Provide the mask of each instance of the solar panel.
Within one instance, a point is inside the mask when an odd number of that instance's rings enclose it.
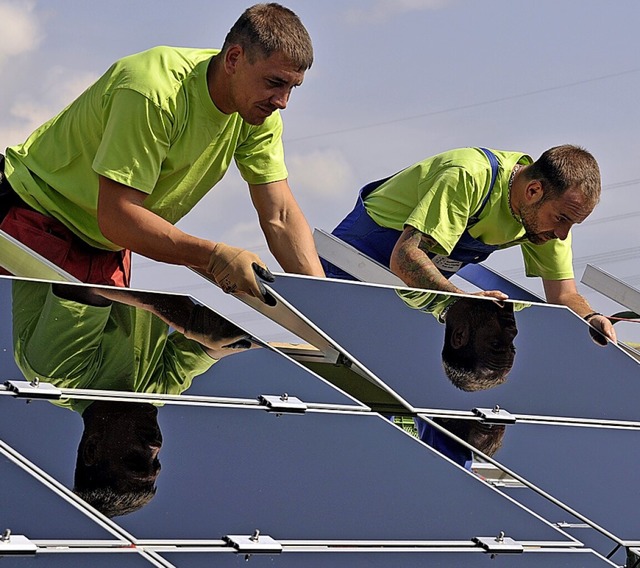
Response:
[[[296,415],[237,407],[219,408],[165,404],[156,413],[162,441],[158,456],[162,468],[156,479],[157,492],[151,499],[118,520],[118,526],[139,539],[183,540],[220,538],[228,534],[251,534],[255,528],[279,539],[468,541],[469,545],[474,537],[499,535],[500,531],[518,535],[520,541],[571,542],[564,534],[503,497],[463,469],[451,464],[377,414],[319,411]],[[0,428],[5,442],[71,488],[81,430],[77,414],[38,400],[26,406],[21,400],[3,395]],[[142,470],[132,465],[129,469],[115,468],[111,474],[117,480],[104,483],[117,488]],[[128,448],[109,449],[112,461],[129,459]],[[36,427],[47,432],[43,439],[34,439],[29,435]],[[141,436],[146,435],[150,423],[137,421]],[[114,413],[108,427],[115,428],[118,417]]]
[[[468,298],[351,282],[310,280],[290,275],[280,275],[271,286],[274,291],[327,334],[348,357],[367,369],[411,408],[444,409],[469,412],[474,408],[493,408],[497,405],[515,415],[543,415],[547,417],[570,417],[595,421],[639,422],[635,401],[640,385],[637,380],[638,363],[612,343],[604,347],[595,344],[588,331],[588,325],[566,308],[539,304],[506,303],[503,309],[488,299]],[[447,312],[447,323],[451,318],[452,310],[463,307],[456,316],[464,321],[452,327],[451,334],[464,333],[471,325],[463,319],[468,317],[475,327],[475,335],[465,347],[481,346],[461,356],[462,348],[450,349],[449,361],[445,360],[444,348],[460,344],[460,339],[446,337],[446,325],[439,321],[438,314],[452,300],[457,300]],[[507,354],[510,343],[515,349],[515,355],[483,359],[493,350]],[[417,309],[420,294],[426,297],[425,304],[436,307],[437,311],[431,314],[429,308]],[[585,381],[585,374],[607,377],[606,381]]]
[[[0,531],[0,535],[8,528],[13,535],[29,535],[29,539],[52,539],[106,541],[122,545],[126,541],[116,533],[97,523],[84,512],[22,466],[11,447],[3,443],[0,447],[0,472],[3,483],[3,489],[0,493],[0,503],[1,521],[4,525]],[[7,410],[6,405],[2,404],[3,412]]]
[[[36,377],[57,387],[179,394],[187,390],[190,395],[205,396],[257,398],[261,395],[290,395],[304,398],[308,402],[361,406],[359,402],[339,391],[294,361],[248,333],[227,318],[183,295],[117,290],[105,288],[5,279],[0,279],[0,305],[3,314],[12,314],[0,325],[0,378],[9,379],[23,375],[30,381]],[[110,306],[92,306],[82,301],[88,290],[97,295],[109,295]],[[189,325],[188,339],[180,330]],[[212,356],[220,358],[215,365]],[[260,372],[269,367],[269,374]]]
[[[640,429],[622,429],[519,423],[507,427],[503,445],[496,457],[502,463],[603,528],[628,545],[640,545],[640,521],[636,515],[640,502],[640,498],[633,489],[638,479],[637,467],[640,462]]]
[[[61,290],[65,285],[0,277],[0,311],[7,316],[0,323],[0,380],[10,382],[0,389],[0,474],[16,491],[0,492],[0,510],[7,529],[39,552],[34,556],[12,556],[17,565],[168,566],[192,567],[246,563],[291,566],[376,566],[380,565],[471,566],[616,566],[624,562],[622,545],[639,545],[631,493],[620,488],[632,488],[637,430],[602,426],[639,424],[633,409],[637,363],[614,346],[595,346],[584,323],[567,309],[537,304],[497,306],[491,301],[432,294],[425,311],[424,298],[410,290],[279,275],[269,290],[320,340],[320,353],[339,353],[336,361],[275,348],[190,296],[133,291],[136,301],[114,299],[117,291],[102,289],[110,304],[87,307],[81,300],[97,288],[70,284],[82,298]],[[456,370],[443,365],[445,334],[441,313],[479,312],[474,323],[486,326],[487,309],[502,310],[497,322],[506,339],[507,371],[494,388],[468,392],[453,386]],[[96,315],[116,302],[118,315],[104,328],[117,335],[111,365],[124,368],[155,357],[152,318],[162,341],[175,332],[174,349],[183,348],[196,338],[201,346],[186,353],[171,351],[165,361],[169,374],[182,364],[192,379],[171,388],[150,372],[137,372],[146,380],[114,390],[86,379],[93,356]],[[441,421],[464,418],[477,424],[500,423],[503,444],[492,460],[468,466],[465,455],[433,436],[421,442],[391,422],[389,413],[411,416],[418,410]],[[501,485],[484,481],[482,465],[493,467],[506,480],[513,471],[521,482]],[[73,301],[78,343],[65,344],[70,329],[60,317]],[[139,330],[147,340],[134,358],[121,346]],[[184,334],[184,311],[195,305],[200,326]],[[216,364],[206,361],[207,350],[228,349]],[[94,492],[83,485],[111,483],[110,492]],[[607,381],[583,381],[586,374],[607,376]],[[98,437],[108,430],[111,442]]]
[[[493,568],[497,565],[506,568],[534,568],[554,566],[561,566],[565,568],[609,568],[614,565],[588,550],[571,552],[561,551],[529,552],[511,557],[503,555],[493,559],[491,555],[474,551],[458,552],[433,550],[426,552],[332,552],[328,554],[293,552],[286,552],[275,558],[269,557],[251,556],[249,560],[253,566],[277,566],[283,568],[297,567],[316,568],[331,566],[357,568],[372,568],[394,566],[423,566],[429,568],[448,568],[460,566]],[[183,568],[207,568],[215,562],[216,567],[239,566],[244,560],[227,555],[198,553],[190,554],[175,552],[173,553],[161,553],[163,557]]]

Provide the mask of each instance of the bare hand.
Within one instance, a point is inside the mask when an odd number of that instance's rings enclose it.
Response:
[[[607,339],[617,345],[617,336],[613,325],[609,319],[605,316],[598,314],[591,317],[588,322],[590,326],[604,335]],[[592,333],[592,337],[599,345],[606,345],[606,340],[603,342],[597,341]]]
[[[486,291],[482,291],[471,294],[472,295],[492,298],[501,301],[507,300],[509,298],[508,295],[501,291],[497,290],[488,290]]]

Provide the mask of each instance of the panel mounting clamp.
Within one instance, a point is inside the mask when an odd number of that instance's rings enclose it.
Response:
[[[49,383],[41,382],[36,376],[31,382],[25,381],[9,380],[4,383],[5,387],[10,391],[14,393],[17,397],[33,399],[61,399],[62,391]]]
[[[280,396],[276,395],[262,395],[259,397],[260,403],[268,408],[269,410],[281,413],[305,413],[307,409],[307,405],[296,397],[289,396],[286,392]]]
[[[473,541],[490,553],[522,553],[524,549],[523,545],[519,543],[510,537],[506,537],[504,532],[502,531],[495,537],[474,537]]]
[[[492,408],[473,408],[472,412],[481,417],[485,423],[494,424],[512,424],[516,422],[515,416],[503,409],[498,405],[496,405]]]
[[[0,557],[10,555],[34,555],[37,551],[37,546],[24,536],[20,535],[12,535],[10,529],[6,529],[0,536]]]
[[[240,553],[250,554],[271,553],[281,553],[284,547],[278,542],[269,536],[260,534],[260,532],[257,528],[252,535],[227,535],[223,537],[225,541],[236,549]]]

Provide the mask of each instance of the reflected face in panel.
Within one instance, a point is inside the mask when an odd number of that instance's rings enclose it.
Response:
[[[468,298],[462,298],[450,305],[445,315],[445,337],[442,354],[443,364],[446,374],[455,386],[466,391],[474,391],[483,390],[497,386],[505,381],[513,365],[515,356],[515,348],[513,341],[518,332],[513,311],[513,304]]]
[[[158,456],[162,443],[162,437],[157,420],[157,408],[150,404],[138,403],[95,401],[83,412],[84,430],[78,449],[74,487],[74,491],[86,501],[109,517],[130,513],[145,505],[155,495],[155,483],[161,468]]]

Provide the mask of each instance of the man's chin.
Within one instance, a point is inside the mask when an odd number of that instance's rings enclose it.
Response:
[[[538,234],[534,234],[532,235],[528,235],[528,240],[533,244],[538,245],[542,245],[546,243],[552,239],[552,237],[547,236],[543,234],[542,235]]]
[[[244,115],[241,113],[242,119],[247,123],[253,126],[258,126],[262,125],[265,121],[272,113],[265,114],[263,111],[259,110],[259,111]]]

